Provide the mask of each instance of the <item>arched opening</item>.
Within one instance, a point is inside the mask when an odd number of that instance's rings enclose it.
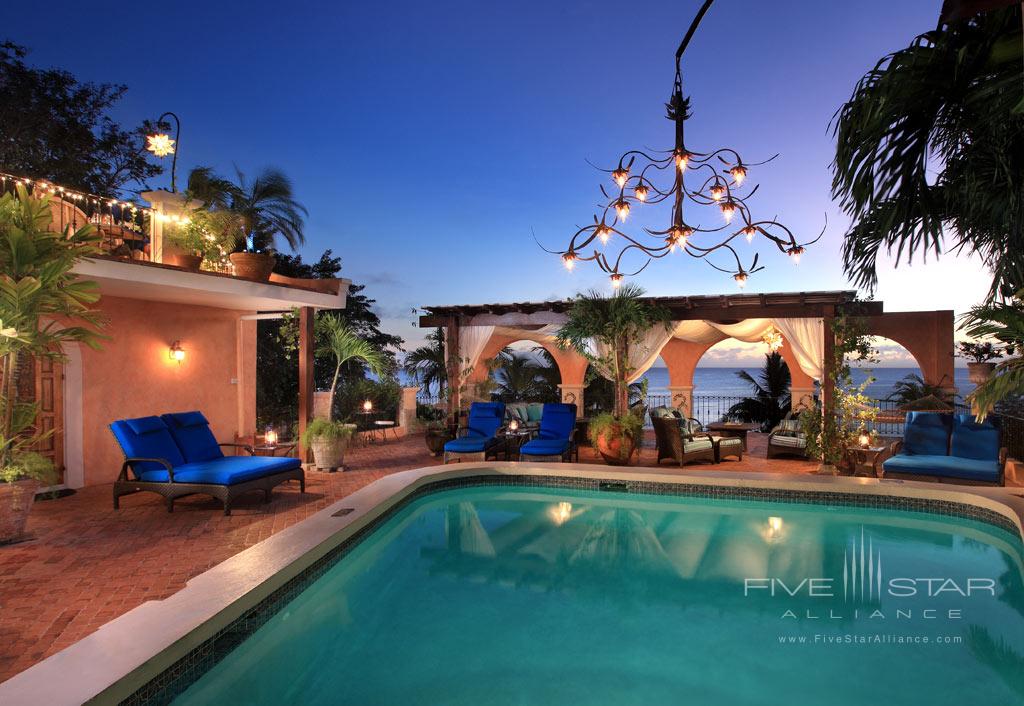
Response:
[[[693,377],[693,398],[691,415],[705,424],[725,420],[760,424],[764,430],[770,429],[791,410],[792,404],[793,375],[786,351],[773,352],[762,342],[746,342],[729,338],[708,346],[696,361]],[[797,369],[798,376],[803,374]]]
[[[561,399],[560,388],[562,377],[556,349],[538,341],[520,339],[502,341],[503,345],[480,363],[486,370],[486,377],[481,374],[473,397],[490,399],[509,403],[523,402],[532,403],[555,402]]]
[[[862,385],[869,376],[874,379],[865,386],[864,395],[881,402],[884,408],[893,404],[905,405],[927,396],[933,396],[946,401],[955,402],[957,398],[970,392],[974,386],[968,379],[966,369],[957,368],[950,372],[940,373],[928,369],[914,352],[900,342],[888,337],[875,335],[870,337],[872,347],[876,352],[877,362],[856,363],[851,366],[854,385]],[[956,397],[951,393],[956,387]]]
[[[668,366],[664,358],[660,354],[652,366],[644,373],[638,381],[640,387],[638,391],[642,393],[647,407],[664,406],[675,406],[672,399],[671,382]]]

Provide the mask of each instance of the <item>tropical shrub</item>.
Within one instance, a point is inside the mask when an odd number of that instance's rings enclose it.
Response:
[[[727,413],[729,417],[738,418],[744,422],[761,424],[762,431],[768,431],[778,424],[791,409],[791,376],[788,366],[777,351],[766,354],[764,364],[756,379],[745,370],[735,373],[738,377],[749,384],[753,395],[744,399],[730,407]]]

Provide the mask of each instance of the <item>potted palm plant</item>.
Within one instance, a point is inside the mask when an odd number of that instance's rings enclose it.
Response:
[[[641,439],[642,419],[629,409],[629,378],[633,371],[631,360],[640,342],[654,326],[670,327],[669,311],[642,298],[645,291],[635,285],[625,285],[610,297],[592,290],[576,297],[565,324],[557,332],[558,345],[572,348],[589,359],[598,371],[613,383],[613,413],[597,416],[588,423],[588,434],[592,443],[608,464],[615,465],[628,465]]]
[[[958,349],[961,356],[968,359],[968,376],[971,383],[978,385],[985,383],[992,375],[997,365],[993,361],[1003,356],[1002,352],[993,342],[983,341],[963,341],[958,344]]]
[[[56,430],[40,430],[35,425],[38,408],[36,401],[20,399],[17,390],[18,374],[42,358],[62,359],[61,343],[82,342],[93,347],[98,347],[100,315],[92,306],[99,298],[96,283],[79,279],[70,270],[84,257],[99,254],[99,238],[91,225],[72,232],[68,226],[63,232],[51,230],[53,216],[49,199],[31,198],[20,184],[15,193],[0,197],[0,378],[2,385],[0,396],[0,543],[14,541],[23,533],[36,491],[44,484],[52,484],[55,477],[53,464],[34,450]]]
[[[275,169],[267,169],[250,181],[238,170],[236,182],[219,177],[208,167],[198,167],[189,174],[188,192],[204,202],[209,212],[226,214],[230,218],[233,247],[229,257],[237,277],[262,281],[268,280],[276,262],[272,250],[277,237],[282,237],[293,251],[304,243],[303,229],[306,210],[295,198],[293,185],[286,175]]]
[[[382,351],[358,336],[336,315],[326,314],[317,319],[318,338],[324,342],[316,350],[319,355],[332,358],[335,365],[328,397],[328,418],[315,420],[307,427],[302,438],[303,444],[312,450],[316,467],[332,470],[343,467],[344,454],[355,430],[355,425],[341,423],[333,419],[335,398],[342,369],[345,364],[355,360],[361,362],[378,378],[387,372],[386,358]]]

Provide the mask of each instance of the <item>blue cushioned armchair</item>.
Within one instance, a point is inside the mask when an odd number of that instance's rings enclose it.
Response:
[[[227,446],[251,453],[252,448],[242,444],[217,442],[205,417],[198,411],[187,412],[114,421],[110,427],[125,457],[121,470],[113,490],[114,509],[118,509],[120,496],[146,491],[155,492],[166,498],[168,512],[173,512],[174,499],[195,494],[208,494],[222,501],[225,515],[230,515],[232,501],[240,495],[255,490],[262,490],[268,503],[274,486],[289,480],[299,480],[300,492],[304,492],[304,473],[299,458],[241,455],[225,456],[221,448]]]
[[[537,436],[520,447],[520,461],[571,460],[573,452],[578,453],[575,442],[576,420],[577,408],[575,404],[557,403],[548,403],[543,405],[543,409]]]
[[[952,415],[929,412],[908,412],[905,421],[904,438],[893,443],[890,449],[891,456],[883,462],[884,477],[890,477],[967,484],[1004,484],[1004,472],[1007,450],[1001,447],[999,427],[990,419],[979,424],[973,415],[967,414]]]
[[[485,460],[488,454],[497,448],[500,443],[497,434],[504,424],[505,412],[505,404],[501,402],[473,402],[470,407],[466,427],[459,437],[446,443],[444,447],[444,464],[453,459]]]

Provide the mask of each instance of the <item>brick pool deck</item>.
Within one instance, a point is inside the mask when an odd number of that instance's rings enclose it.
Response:
[[[259,492],[237,501],[229,518],[222,515],[219,502],[200,496],[179,500],[169,515],[158,495],[145,493],[122,498],[120,512],[111,508],[111,485],[89,487],[70,496],[36,503],[29,522],[30,540],[0,548],[0,682],[88,635],[102,625],[146,601],[163,599],[183,588],[189,579],[281,530],[308,517],[358,489],[390,473],[439,463],[427,453],[422,437],[414,436],[351,451],[347,460],[351,469],[343,473],[307,473],[307,494],[300,496],[294,483],[276,490],[271,504],[263,504]],[[684,469],[664,464],[661,471],[675,473],[712,469],[803,474],[812,472],[818,464],[797,459],[765,459],[765,435],[750,435],[750,453],[740,462],[730,459],[719,465],[693,463]],[[652,439],[642,449],[639,466],[656,465]],[[580,462],[599,462],[592,449],[582,448]]]

